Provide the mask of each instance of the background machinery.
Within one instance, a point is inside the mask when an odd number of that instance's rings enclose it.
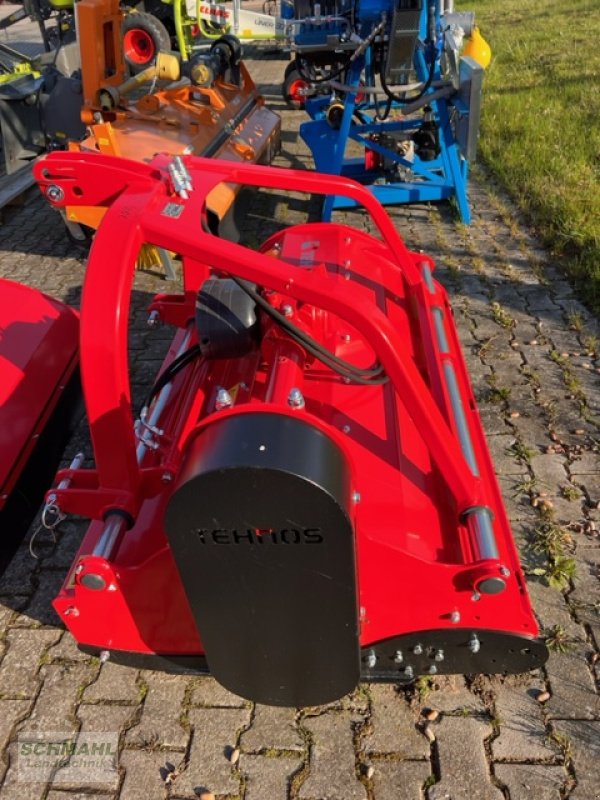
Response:
[[[462,221],[468,224],[470,215],[467,193],[468,164],[475,156],[478,135],[483,69],[489,59],[489,49],[475,27],[473,13],[455,13],[449,0],[326,0],[320,4],[302,0],[295,0],[295,20],[290,27],[294,58],[285,74],[284,91],[287,100],[298,107],[304,103],[311,120],[301,125],[300,134],[312,152],[317,170],[352,177],[369,186],[383,204],[454,199]],[[341,198],[327,198],[323,216],[328,219],[333,208],[348,206],[349,201]],[[478,45],[466,50],[479,58],[460,53],[463,38],[476,33]]]
[[[360,679],[407,684],[421,674],[525,671],[542,665],[546,658],[475,405],[445,290],[434,280],[432,259],[408,250],[379,203],[367,189],[345,178],[210,159],[157,157],[149,164],[85,152],[48,154],[34,169],[43,192],[57,208],[80,204],[105,210],[87,264],[81,311],[81,374],[94,452],[93,469],[74,464],[57,475],[57,485],[47,497],[47,515],[78,514],[92,520],[54,606],[83,650],[119,662],[182,670],[210,671],[229,691],[258,702],[286,706],[318,705],[350,692]],[[207,199],[222,183],[319,194],[330,191],[367,208],[376,236],[342,225],[321,222],[286,228],[253,250],[212,235],[206,223]],[[183,290],[155,295],[149,307],[149,323],[174,325],[172,345],[141,410],[132,407],[128,360],[128,318],[136,259],[145,243],[182,254]]]

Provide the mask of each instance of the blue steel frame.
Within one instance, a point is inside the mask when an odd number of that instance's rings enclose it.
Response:
[[[435,160],[424,161],[415,154],[410,160],[374,141],[370,135],[415,129],[415,122],[409,119],[380,121],[376,119],[374,103],[359,103],[360,115],[369,122],[358,121],[355,115],[361,78],[370,86],[374,85],[370,48],[363,57],[357,59],[351,66],[346,79],[347,85],[356,87],[356,92],[346,92],[340,128],[333,128],[325,117],[331,98],[324,96],[306,100],[306,111],[312,119],[300,125],[300,135],[311,151],[317,171],[352,178],[366,185],[383,205],[437,201],[454,198],[462,223],[470,224],[471,216],[467,194],[468,162],[461,153],[453,134],[450,122],[451,99],[432,100],[430,106],[440,134],[440,154]],[[424,44],[427,38],[428,3],[424,3],[420,21],[420,38],[415,55],[415,70],[419,81],[426,81],[430,73],[431,59],[435,59],[433,82],[440,79],[441,33],[435,43]],[[345,157],[346,149],[349,139],[369,150],[378,153],[413,174],[411,178],[398,182],[386,182],[382,171],[365,169],[365,158]],[[322,219],[329,222],[334,209],[353,207],[357,204],[347,198],[327,196],[324,203]],[[440,1],[436,1],[436,30],[440,33]],[[392,102],[392,109],[402,110],[402,105]],[[467,109],[456,107],[457,113],[465,113]],[[430,87],[428,93],[435,91]]]

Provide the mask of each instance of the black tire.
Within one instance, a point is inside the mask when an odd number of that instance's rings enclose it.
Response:
[[[144,12],[134,12],[126,15],[123,21],[122,30],[124,60],[131,74],[137,74],[153,64],[158,51],[171,51],[171,41],[169,33],[163,23],[151,14]]]
[[[304,108],[305,102],[305,98],[299,95],[297,91],[302,85],[307,85],[307,81],[301,76],[296,67],[295,62],[291,62],[286,69],[284,76],[284,81],[282,87],[283,98],[290,108],[298,110]]]

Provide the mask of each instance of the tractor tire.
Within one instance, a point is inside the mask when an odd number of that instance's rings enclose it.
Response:
[[[131,74],[137,74],[153,64],[158,51],[171,51],[171,42],[169,34],[163,23],[152,15],[145,12],[133,12],[125,16],[122,27],[124,59]]]
[[[282,89],[283,98],[289,107],[296,110],[303,109],[305,104],[305,96],[298,92],[307,86],[307,82],[300,74],[296,66],[295,62],[291,62],[287,67],[285,71]]]

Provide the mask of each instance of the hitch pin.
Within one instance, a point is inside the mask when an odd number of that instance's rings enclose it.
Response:
[[[189,193],[192,189],[191,177],[180,156],[175,156],[173,160],[169,165],[168,169],[175,191],[181,198],[185,200],[189,199]]]
[[[41,519],[43,526],[50,530],[54,529],[65,517],[57,503],[57,496],[53,491],[48,497],[43,509]],[[70,471],[79,469],[84,460],[84,454],[79,452],[74,457],[69,467]],[[63,490],[68,488],[73,480],[69,477],[60,480],[56,490]],[[49,520],[48,516],[52,514],[52,518]]]
[[[176,170],[184,184],[185,190],[189,192],[193,190],[193,186],[191,176],[186,166],[181,157],[182,156],[176,155],[173,160]]]

